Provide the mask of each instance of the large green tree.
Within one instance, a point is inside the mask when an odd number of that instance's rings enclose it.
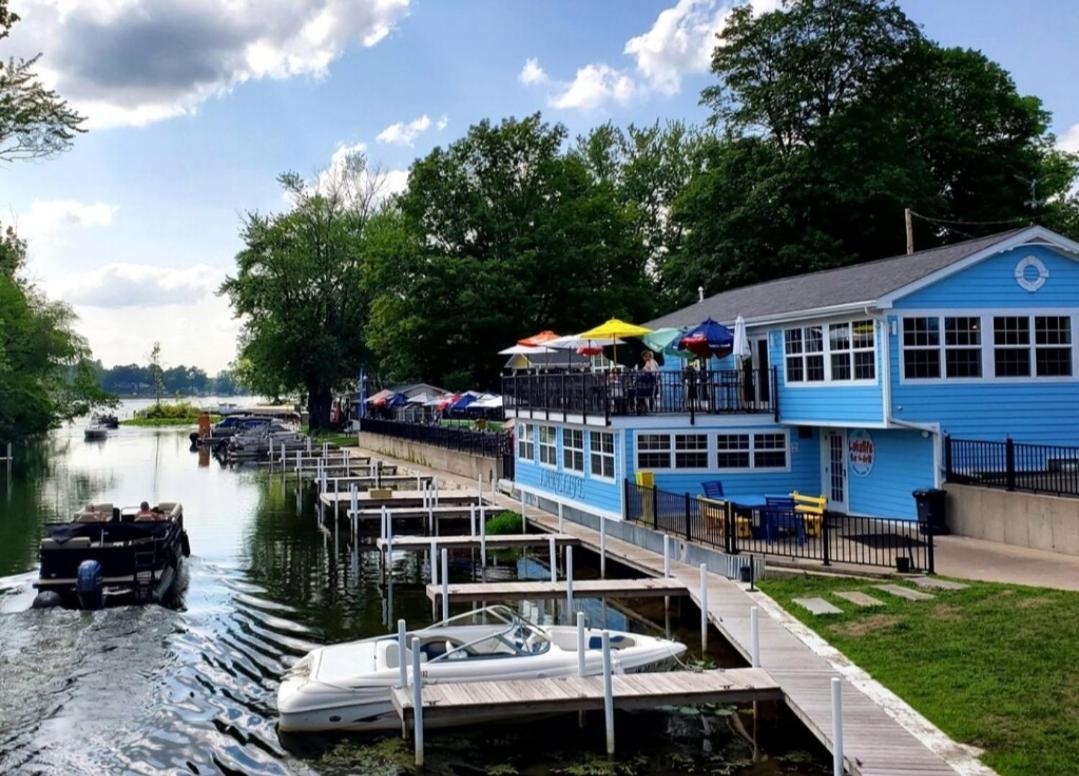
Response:
[[[492,385],[505,358],[496,352],[516,339],[545,328],[573,333],[612,316],[647,317],[653,309],[647,266],[648,251],[635,235],[633,214],[619,199],[613,187],[596,176],[581,155],[566,151],[566,129],[535,116],[474,124],[463,138],[413,163],[406,191],[373,231],[367,280],[373,292],[371,343],[390,373],[444,381],[449,386]]]
[[[711,62],[719,83],[702,94],[723,134],[702,153],[701,171],[675,203],[673,221],[684,226],[679,250],[662,266],[662,283],[672,303],[689,302],[698,284],[713,292],[736,285],[901,253],[904,247],[903,209],[916,212],[915,247],[925,247],[1037,221],[1074,235],[1077,205],[1069,194],[1076,177],[1076,157],[1054,150],[1048,115],[1037,98],[1019,94],[1009,74],[977,51],[943,48],[927,39],[891,0],[788,0],[779,10],[755,16],[747,6],[735,11],[720,37]]]
[[[310,184],[291,173],[279,178],[294,207],[287,212],[270,215],[251,213],[246,216],[241,234],[245,247],[237,256],[237,272],[221,286],[242,322],[238,367],[245,381],[260,393],[274,397],[297,390],[306,394],[312,429],[328,427],[333,391],[353,380],[366,355],[365,336],[369,305],[362,280],[363,258],[369,225],[382,196],[383,177],[369,170],[364,155],[358,153]]]
[[[81,126],[85,119],[53,90],[45,88],[35,71],[40,55],[27,59],[6,57],[0,54],[0,162],[53,156],[67,149],[77,134],[85,131]],[[7,0],[0,0],[0,42],[6,39],[19,17],[9,10]]]

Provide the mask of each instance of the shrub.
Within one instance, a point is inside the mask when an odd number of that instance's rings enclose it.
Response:
[[[136,417],[152,420],[157,419],[178,419],[197,418],[200,413],[199,409],[189,402],[155,404],[135,413]]]
[[[522,520],[520,514],[512,511],[504,511],[495,515],[487,520],[485,527],[486,534],[491,535],[495,535],[518,534],[522,532]]]

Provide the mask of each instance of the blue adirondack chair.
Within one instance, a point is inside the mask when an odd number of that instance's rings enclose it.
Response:
[[[778,540],[781,530],[794,534],[799,545],[803,545],[806,541],[805,524],[802,516],[795,511],[795,502],[794,498],[778,497],[766,497],[766,505],[763,511],[766,540],[772,542]]]
[[[718,480],[702,482],[702,485],[705,497],[713,499],[724,499],[724,492],[722,482]]]

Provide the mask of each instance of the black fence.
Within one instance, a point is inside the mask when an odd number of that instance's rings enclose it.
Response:
[[[626,519],[646,525],[657,530],[733,554],[748,553],[818,561],[827,566],[836,563],[884,567],[899,570],[917,570],[933,573],[935,569],[933,535],[920,533],[918,522],[904,519],[849,516],[827,512],[821,517],[802,514],[788,508],[760,507],[742,507],[732,501],[716,500],[639,486],[627,480],[625,484]]]
[[[1063,496],[1079,496],[1079,447],[1017,443],[1009,438],[1004,441],[960,440],[946,435],[944,449],[945,478],[949,482]]]
[[[505,433],[490,431],[480,431],[458,427],[387,420],[364,417],[360,419],[360,431],[396,437],[478,455],[496,458],[512,458],[512,445],[509,436]]]
[[[565,418],[569,415],[609,418],[613,416],[661,414],[688,414],[692,418],[699,414],[771,414],[778,419],[778,405],[775,388],[775,369],[646,371],[576,371],[567,369],[533,374],[504,375],[502,379],[504,410],[511,415],[520,410],[529,410],[534,418],[541,412],[544,418]]]

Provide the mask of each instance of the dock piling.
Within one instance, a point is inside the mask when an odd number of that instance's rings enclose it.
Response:
[[[759,627],[759,607],[755,606],[750,609],[751,647],[751,665],[754,667],[760,667],[760,650]]]
[[[422,678],[420,657],[421,653],[421,645],[419,637],[414,637],[412,641],[413,704],[413,722],[415,766],[422,769],[424,762],[423,717]]]
[[[663,572],[664,578],[670,578],[671,574],[670,553],[670,536],[664,533],[663,538]]]
[[[707,648],[708,614],[708,572],[706,563],[701,563],[699,568],[700,584],[700,599],[701,621],[700,627],[701,637],[701,649],[702,653],[706,652]]]
[[[833,776],[844,776],[843,734],[842,707],[842,680],[837,677],[831,677],[831,683],[833,758]]]
[[[550,571],[550,579],[553,583],[557,581],[557,568],[556,545],[555,536],[551,535],[548,538],[549,561]]]
[[[407,648],[407,635],[406,621],[403,619],[398,619],[397,623],[399,656],[398,659],[400,670],[400,681],[403,688],[408,686],[408,664],[406,660]]]
[[[567,545],[565,549],[566,557],[565,563],[566,569],[566,621],[568,622],[571,615],[573,603],[573,546]]]
[[[469,537],[476,535],[476,506],[469,506]]]
[[[441,552],[441,574],[442,596],[442,610],[443,620],[449,619],[449,585],[448,562],[448,550],[443,548]]]
[[[606,738],[606,750],[608,757],[613,757],[615,749],[614,713],[612,669],[610,647],[610,636],[608,631],[604,630],[602,634],[603,687],[604,695],[604,707]]]
[[[601,516],[599,519],[600,523],[600,576],[602,579],[606,579],[606,518]]]
[[[586,674],[586,641],[585,614],[579,611],[576,616],[577,654],[578,652],[578,677],[584,677]]]

